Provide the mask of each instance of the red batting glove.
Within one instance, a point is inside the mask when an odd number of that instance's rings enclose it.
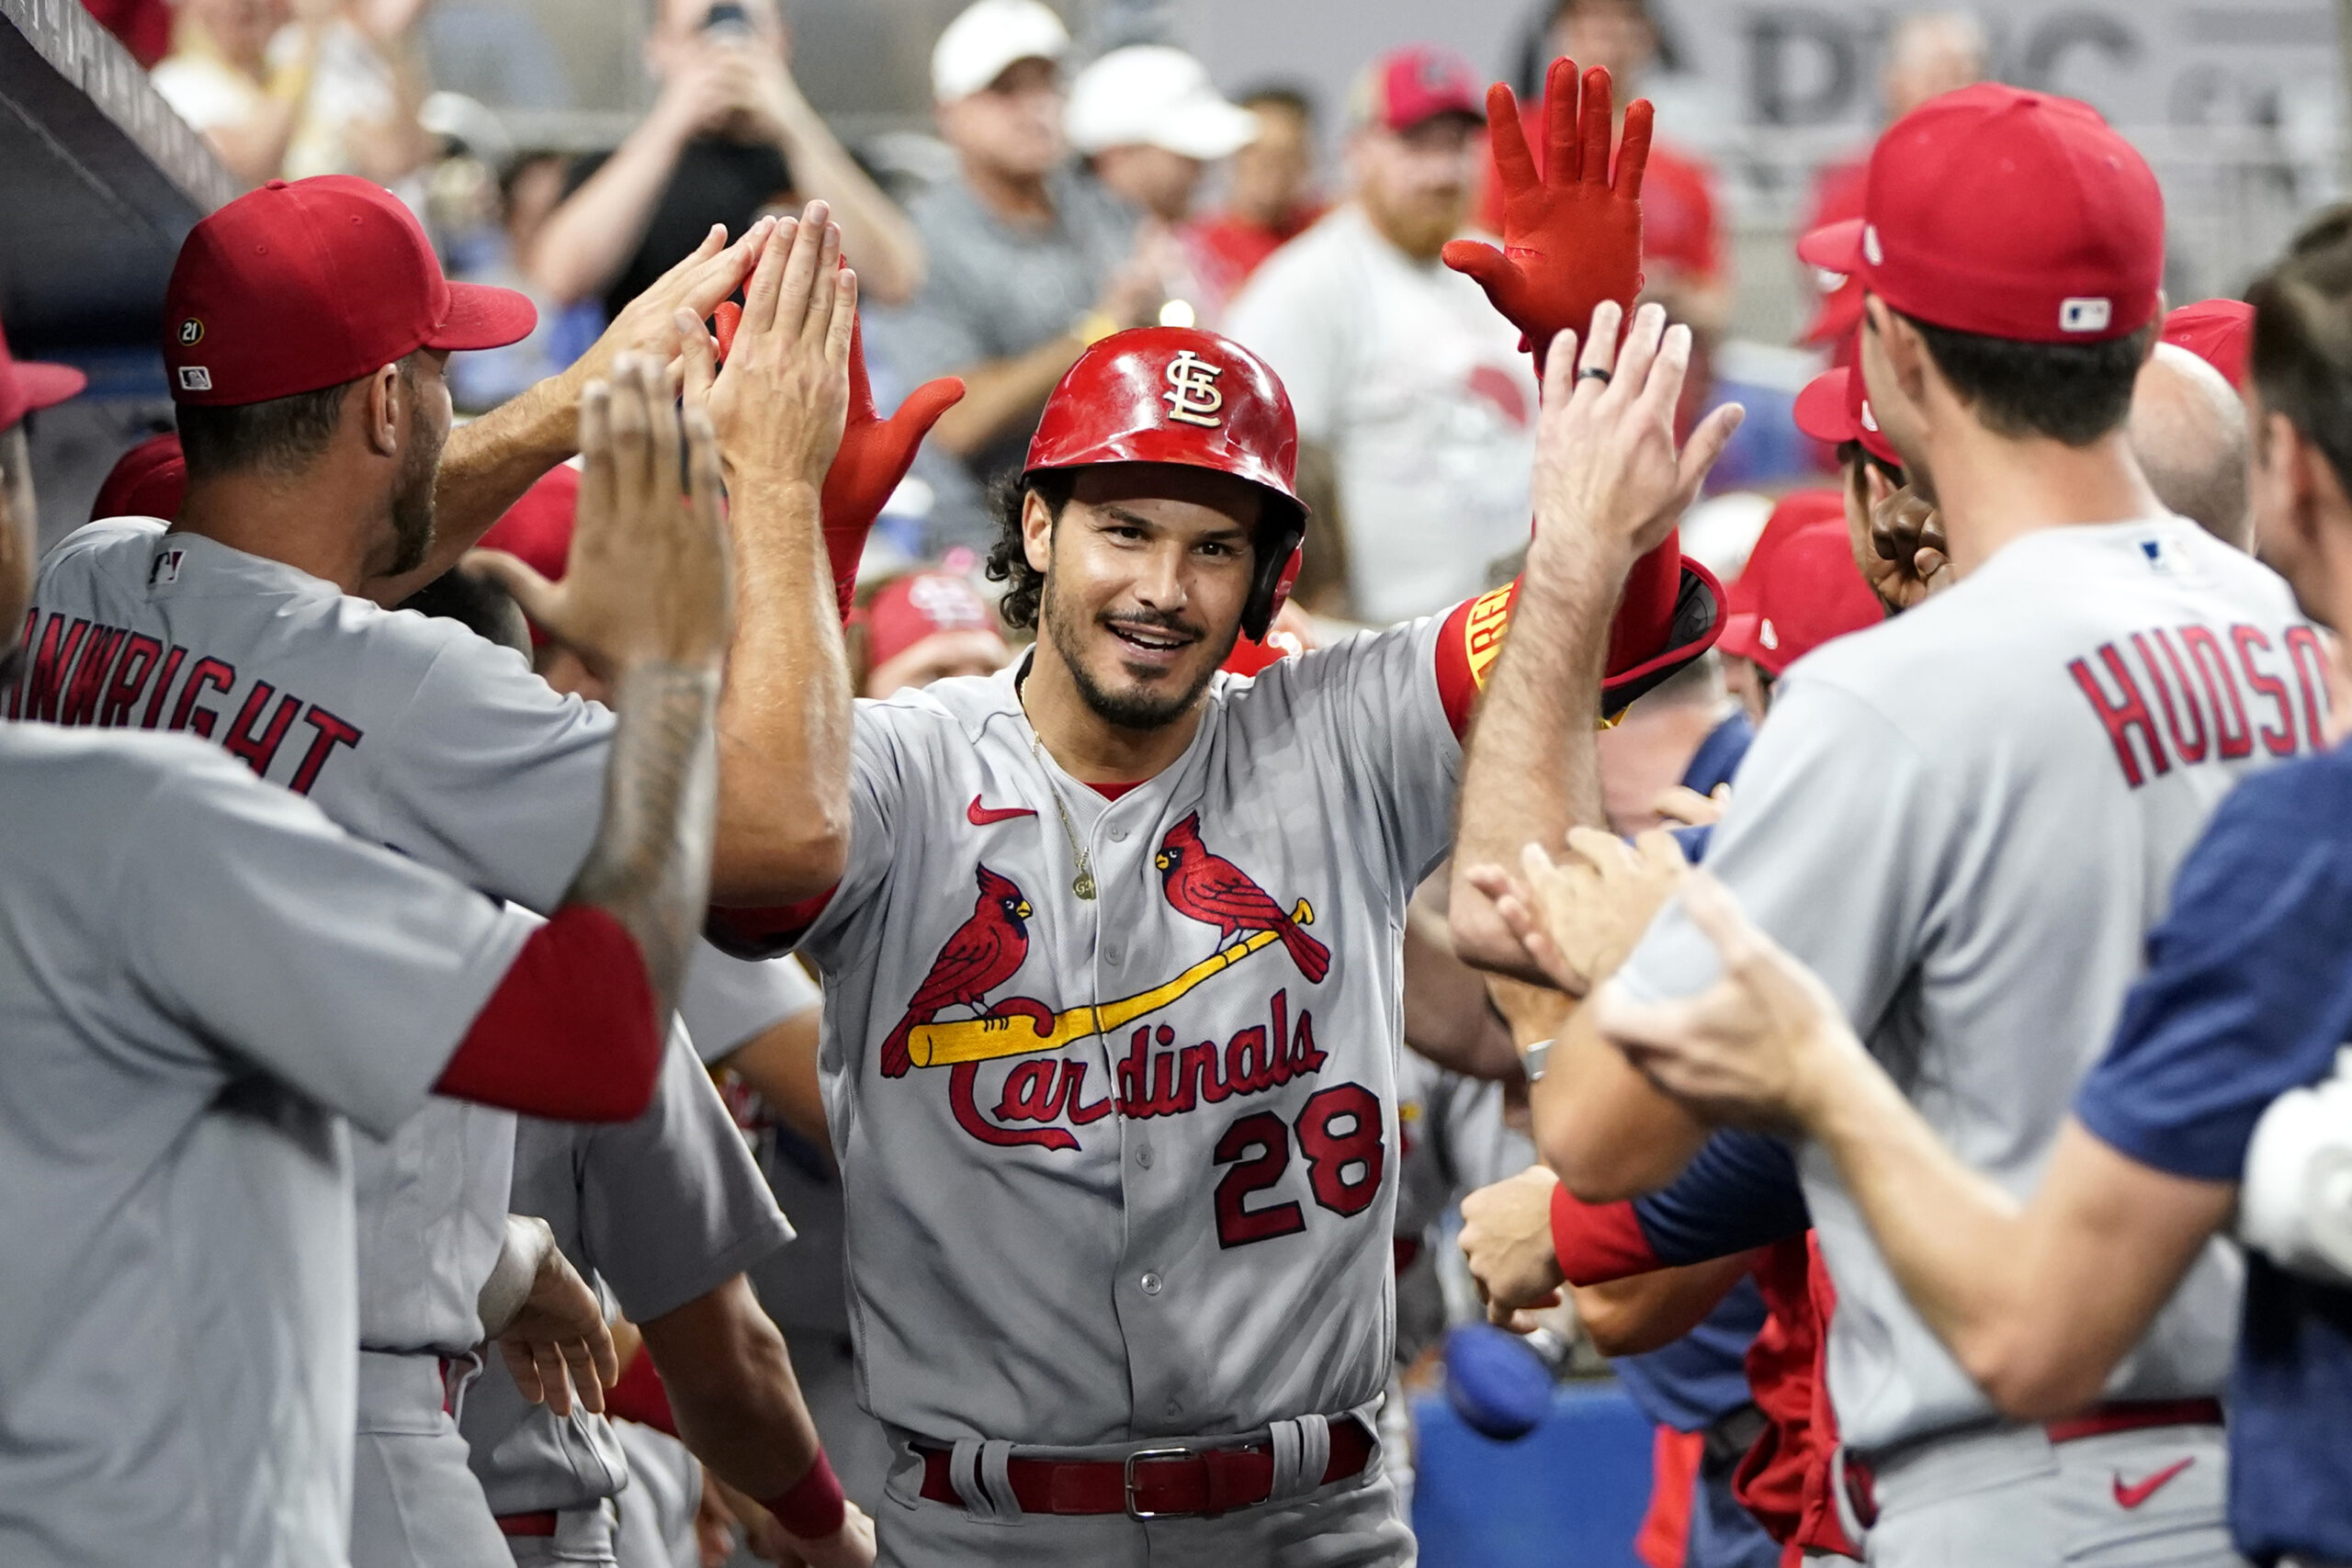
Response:
[[[840,612],[845,623],[853,604],[857,570],[868,534],[888,497],[903,479],[925,434],[966,392],[961,378],[944,378],[925,383],[910,393],[888,421],[878,418],[862,346],[862,324],[854,323],[849,362],[849,398],[844,434],[821,491],[822,528]],[[722,364],[741,321],[741,308],[726,300],[714,312],[713,326]]]
[[[1477,281],[1499,313],[1522,331],[1522,348],[1532,350],[1539,376],[1548,346],[1562,329],[1584,334],[1598,303],[1613,299],[1629,315],[1642,285],[1640,191],[1651,139],[1653,109],[1646,99],[1631,104],[1611,179],[1611,82],[1605,68],[1584,73],[1580,103],[1576,64],[1564,57],[1551,63],[1545,86],[1546,154],[1540,174],[1526,141],[1517,103],[1508,85],[1495,84],[1487,96],[1487,119],[1495,175],[1503,188],[1504,251],[1476,241],[1451,241],[1442,250],[1444,263]]]

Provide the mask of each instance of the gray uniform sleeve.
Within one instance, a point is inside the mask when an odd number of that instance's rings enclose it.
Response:
[[[416,1111],[537,922],[424,867],[348,837],[305,799],[258,783],[237,762],[218,753],[196,759],[165,776],[130,831],[119,901],[124,925],[123,953],[133,984],[232,1056],[250,1062],[384,1138]]]
[[[1741,766],[1729,810],[1713,833],[1703,864],[1727,886],[1757,925],[1822,976],[1859,1034],[1871,1042],[1929,939],[1928,925],[1948,870],[1936,859],[1959,840],[1949,787],[1931,773],[1915,745],[1867,703],[1838,685],[1800,679],[1790,682]],[[1675,900],[1663,908],[1618,976],[1644,999],[1695,995],[1720,976],[1715,951]]]
[[[706,942],[696,946],[677,1004],[678,1018],[685,1025],[697,1057],[706,1064],[716,1064],[778,1023],[821,1006],[821,993],[796,959],[786,956],[765,960],[744,960],[729,957]]]
[[[707,1293],[788,1242],[793,1235],[729,1113],[681,1032],[673,1029],[652,1105],[633,1122],[588,1132],[581,1171],[581,1231],[591,1261],[632,1321],[650,1322]]]
[[[1341,767],[1346,802],[1365,848],[1376,847],[1392,875],[1416,886],[1450,849],[1462,751],[1441,698],[1436,671],[1437,641],[1447,617],[1434,616],[1377,633],[1363,634],[1271,667],[1257,678],[1265,690],[1248,693],[1246,702],[1273,698],[1290,704],[1296,720]]]
[[[472,637],[452,637],[434,660],[386,745],[379,829],[387,843],[483,889],[544,913],[552,913],[583,863],[601,820],[613,716],[607,708],[553,692],[514,652]]]

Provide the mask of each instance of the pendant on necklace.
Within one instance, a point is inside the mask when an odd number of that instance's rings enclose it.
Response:
[[[1097,886],[1091,869],[1081,868],[1077,874],[1071,885],[1073,893],[1080,900],[1091,901],[1097,897]]]

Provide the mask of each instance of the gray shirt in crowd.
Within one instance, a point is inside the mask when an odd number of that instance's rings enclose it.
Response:
[[[1011,223],[989,209],[960,175],[933,187],[907,204],[928,254],[927,281],[913,301],[897,310],[874,309],[868,316],[870,341],[898,378],[910,387],[986,362],[1017,356],[1070,328],[1099,298],[1105,281],[1132,250],[1136,221],[1132,212],[1091,180],[1065,170],[1046,181],[1056,214],[1049,223]],[[1019,468],[1035,423],[1033,415],[1017,421],[969,460],[968,467],[983,484]]]

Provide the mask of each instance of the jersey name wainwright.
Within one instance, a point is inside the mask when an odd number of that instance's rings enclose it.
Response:
[[[257,677],[241,679],[235,663],[139,632],[55,611],[44,615],[37,609],[27,615],[24,677],[6,693],[6,716],[74,726],[184,730],[218,742],[262,775],[289,741],[300,747],[300,760],[285,784],[297,794],[308,794],[338,748],[356,748],[365,737],[361,728],[291,690],[283,691]]]

